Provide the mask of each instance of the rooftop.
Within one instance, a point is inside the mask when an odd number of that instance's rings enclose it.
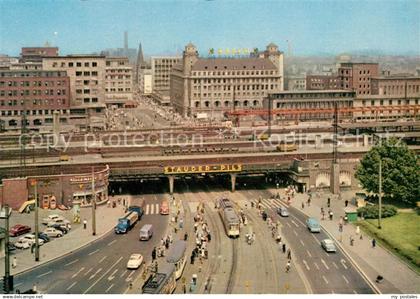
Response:
[[[259,70],[263,69],[268,70],[277,70],[276,66],[267,58],[253,58],[201,58],[193,65],[192,69],[193,71],[216,70],[222,70],[226,69],[231,70]]]

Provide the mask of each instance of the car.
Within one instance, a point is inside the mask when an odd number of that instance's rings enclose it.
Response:
[[[27,226],[28,225],[16,224],[9,230],[9,235],[13,237],[14,237],[27,233],[31,231],[31,227]]]
[[[50,226],[50,228],[54,228],[61,231],[63,234],[67,234],[69,230],[69,229],[66,228],[66,225],[60,224],[52,224],[54,225]]]
[[[62,219],[64,218],[57,214],[52,214],[47,217],[42,219],[41,223],[45,225],[47,225],[49,222],[54,221],[58,219]]]
[[[141,265],[143,261],[143,256],[140,254],[136,253],[131,255],[127,263],[127,269],[138,269]]]
[[[166,200],[162,201],[162,202],[160,206],[160,214],[163,215],[169,215],[169,204],[167,200]]]
[[[45,244],[46,243],[50,241],[50,238],[47,236],[49,235],[47,235],[42,232],[38,232],[38,238],[43,240]],[[28,234],[34,237],[33,238],[35,237],[35,233],[30,233],[32,234]]]
[[[325,251],[330,252],[336,252],[336,247],[334,243],[331,239],[325,239],[321,241],[321,245],[324,249]]]
[[[31,244],[26,240],[20,240],[18,241],[13,244],[16,247],[14,248],[21,249],[26,249],[30,248]]]
[[[54,220],[47,223],[47,227],[50,227],[56,224],[63,225],[69,230],[71,229],[71,225],[69,220],[63,218],[59,218],[59,219]]]
[[[9,252],[11,252],[16,250],[16,247],[13,243],[9,243],[8,248],[9,246]]]
[[[283,207],[278,207],[277,210],[278,215],[282,216],[283,217],[287,217],[289,216],[289,212],[288,212],[287,208]]]
[[[26,241],[31,245],[35,243],[35,235],[33,234],[28,234],[20,238],[19,239],[18,241]],[[42,239],[38,238],[38,243],[40,246],[44,244],[44,241]]]
[[[50,237],[56,237],[54,238],[62,237],[64,233],[62,231],[52,227],[50,227],[46,229],[42,232],[45,234]]]
[[[310,231],[311,232],[315,232],[319,233],[321,231],[319,221],[317,219],[313,218],[308,218],[306,222],[307,227]]]

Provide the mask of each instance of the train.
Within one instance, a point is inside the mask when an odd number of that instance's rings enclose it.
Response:
[[[225,198],[223,198],[219,200],[218,204],[218,208],[219,214],[222,220],[227,236],[230,237],[234,238],[239,237],[240,233],[240,219],[232,204],[229,199]]]

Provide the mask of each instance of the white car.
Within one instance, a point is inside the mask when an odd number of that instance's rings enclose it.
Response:
[[[45,234],[49,237],[54,237],[56,238],[61,237],[63,236],[63,232],[55,228],[50,227],[46,229],[42,232]]]
[[[69,220],[63,218],[59,218],[59,219],[54,220],[47,223],[47,227],[52,227],[50,226],[58,225],[63,226],[69,230],[71,229],[71,225]]]
[[[141,265],[143,261],[143,256],[140,254],[132,254],[129,259],[127,263],[127,268],[130,269],[138,269]]]
[[[29,235],[26,235],[18,239],[20,240],[17,241],[28,242],[30,246],[31,245],[35,243],[35,235],[31,234],[27,234]],[[43,245],[44,244],[44,240],[38,238],[38,242],[39,246]]]
[[[21,249],[26,249],[30,248],[31,245],[30,245],[28,241],[22,240],[20,240],[16,242],[15,241],[14,245],[16,248]]]
[[[321,241],[321,246],[326,250],[324,251],[331,252],[336,252],[336,248],[334,242],[332,240],[328,239],[325,239]]]
[[[50,222],[60,219],[62,219],[64,218],[57,214],[52,214],[45,218],[43,218],[41,223],[45,225],[46,225]]]

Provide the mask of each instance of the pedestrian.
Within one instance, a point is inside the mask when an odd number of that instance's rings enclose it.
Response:
[[[287,251],[288,260],[291,260],[291,252],[290,247]]]
[[[154,247],[152,251],[152,261],[155,261],[156,260],[156,256],[157,252],[156,251],[156,247]]]
[[[339,232],[343,232],[343,224],[341,223],[339,223]]]
[[[291,263],[289,259],[286,266],[286,273],[288,273],[289,272],[291,267]]]
[[[359,235],[360,233],[360,227],[358,226],[356,226],[356,235]]]
[[[303,210],[305,206],[303,201],[301,205],[301,206]]]
[[[322,216],[321,220],[325,220],[325,213],[326,212],[322,211]]]
[[[16,268],[17,266],[17,260],[16,256],[14,256],[12,262],[12,268]]]
[[[187,292],[187,288],[185,282],[183,285],[183,293],[186,294]]]
[[[286,245],[287,244],[283,243],[282,248],[283,253],[286,253]]]
[[[83,226],[85,230],[87,227],[87,221],[85,218],[83,221]]]
[[[333,213],[330,209],[329,211],[329,216],[330,220],[333,220]]]
[[[311,197],[309,197],[307,201],[307,205],[309,208],[311,201]]]
[[[328,208],[330,208],[330,199],[328,196],[327,203]]]
[[[212,241],[211,240],[211,235],[209,231],[207,235],[208,242]]]
[[[375,248],[376,246],[376,239],[372,239],[372,248]]]
[[[179,224],[179,228],[182,229],[183,227],[183,218],[180,218]]]
[[[347,207],[349,202],[348,200],[345,200],[345,207]]]
[[[184,236],[184,241],[187,241],[188,237],[188,233],[185,233]]]
[[[354,240],[353,236],[350,236],[350,245],[353,246],[354,244]]]

